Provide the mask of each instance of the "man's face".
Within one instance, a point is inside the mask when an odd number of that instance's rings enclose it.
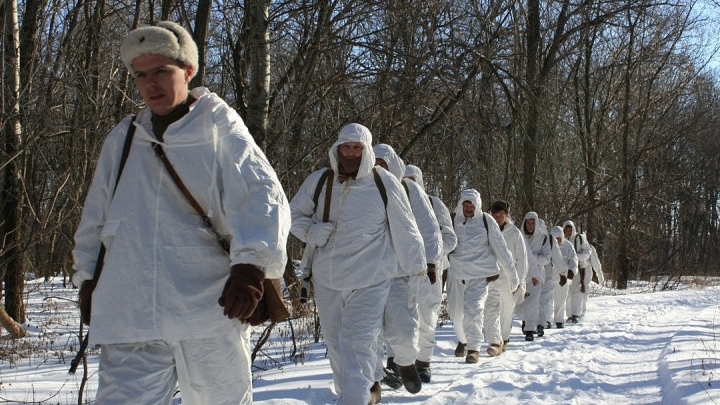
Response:
[[[464,217],[469,218],[470,218],[474,217],[475,209],[476,209],[474,205],[470,202],[466,201],[462,203],[463,213]]]
[[[504,225],[506,223],[508,215],[504,210],[500,210],[496,212],[493,212],[491,215],[500,226]]]
[[[526,219],[525,224],[526,232],[530,234],[532,234],[535,232],[536,224],[536,220],[532,218],[528,218],[530,219]]]
[[[134,71],[134,80],[143,100],[153,113],[161,116],[166,115],[187,99],[189,90],[188,86],[193,70],[193,66],[181,67],[172,59],[161,55],[148,54],[140,56],[134,59],[132,63]]]
[[[570,226],[566,226],[563,228],[563,232],[565,236],[565,237],[569,239],[572,235],[572,227]]]
[[[558,245],[562,244],[562,238],[560,237],[556,237],[556,238]]]
[[[352,175],[356,174],[361,163],[364,147],[362,143],[358,142],[347,142],[338,146],[338,155],[339,173],[346,175]]]

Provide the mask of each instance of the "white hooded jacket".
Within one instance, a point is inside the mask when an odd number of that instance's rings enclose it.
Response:
[[[385,206],[374,178],[373,170],[375,157],[371,144],[372,139],[370,131],[364,125],[350,124],[341,129],[337,142],[331,147],[329,153],[331,166],[336,174],[338,170],[337,147],[345,142],[361,142],[364,147],[361,164],[357,176],[340,183],[335,175],[333,182],[329,220],[335,226],[327,243],[323,246],[316,248],[312,262],[313,282],[333,290],[346,291],[364,288],[395,277],[416,274],[425,274],[427,267],[422,237],[415,222],[405,191],[397,179],[390,173],[384,170],[377,170],[386,191],[388,200]],[[322,205],[327,191],[324,186],[319,196],[320,206],[316,211],[312,197],[324,169],[312,173],[304,182],[290,203],[292,219],[291,232],[301,240],[306,241],[308,230],[314,224],[322,221]]]
[[[568,220],[563,223],[563,228],[570,226],[572,230],[571,235],[567,240],[572,243],[577,255],[578,263],[578,268],[580,269],[584,268],[588,270],[587,278],[591,276],[590,268],[591,268],[590,258],[591,254],[591,248],[586,236],[578,233],[573,221]]]
[[[542,273],[537,277],[539,281],[544,280],[545,267],[551,262],[552,253],[549,240],[551,236],[548,233],[545,227],[544,221],[541,220],[536,212],[531,211],[525,214],[521,228],[522,231],[528,242],[529,249],[535,256],[539,268]],[[526,222],[530,219],[535,219],[535,231],[531,234],[527,233]]]
[[[558,245],[562,255],[563,260],[562,264],[559,263],[555,266],[559,274],[563,276],[567,276],[568,271],[572,271],[575,275],[577,273],[578,265],[578,261],[576,253],[572,245],[564,236],[562,228],[558,226],[554,226],[551,231],[551,235],[557,240],[558,236],[561,240]]]
[[[454,231],[451,217],[449,211],[443,202],[437,196],[428,196],[430,203],[438,222],[440,228],[442,243],[442,255],[440,261],[437,265],[440,270],[449,268],[448,254],[457,246],[457,237]],[[408,164],[405,169],[405,177],[413,177],[422,190],[425,191],[425,188],[421,169],[417,166]]]
[[[412,212],[423,239],[424,243],[426,258],[428,264],[438,265],[441,260],[442,250],[442,237],[439,224],[426,193],[418,184],[404,177],[406,167],[401,158],[397,155],[392,147],[386,144],[377,144],[373,148],[376,158],[384,160],[388,165],[390,172],[398,178],[405,190],[411,206]]]
[[[91,344],[140,342],[159,339],[182,340],[214,336],[227,331],[237,320],[227,319],[217,301],[230,271],[230,264],[247,263],[260,267],[268,278],[281,278],[286,261],[286,243],[290,225],[289,206],[275,172],[251,136],[239,115],[217,96],[203,87],[190,92],[196,100],[186,115],[169,126],[164,135],[163,149],[189,191],[206,211],[218,231],[230,240],[230,256],[221,248],[217,240],[175,185],[150,144],[156,140],[152,133],[150,109],[141,109],[135,122],[136,132],[117,191],[112,195],[123,145],[131,120],[128,116],[110,132],[103,146],[75,237],[73,283],[78,286],[92,278],[101,241],[107,248],[103,269],[92,299]]]
[[[456,248],[449,256],[451,270],[456,279],[470,279],[485,278],[499,275],[500,271],[505,272],[512,292],[519,286],[518,274],[514,266],[512,255],[494,218],[482,211],[480,194],[475,189],[467,189],[462,191],[455,209],[454,226],[458,241]],[[469,200],[476,208],[476,214],[471,218],[464,218],[462,203]],[[486,222],[489,228],[484,227]],[[482,220],[484,215],[486,221]]]

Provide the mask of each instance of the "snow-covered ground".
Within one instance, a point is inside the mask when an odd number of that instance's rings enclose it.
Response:
[[[691,405],[720,403],[719,359],[720,339],[714,328],[719,318],[720,287],[690,285],[674,291],[648,292],[648,287],[636,286],[624,292],[593,286],[593,295],[589,301],[587,314],[581,323],[561,329],[549,329],[543,338],[525,343],[516,320],[508,351],[495,359],[484,354],[478,364],[470,365],[452,355],[456,344],[451,324],[447,322],[437,328],[437,347],[432,364],[433,379],[416,395],[383,386],[382,404],[422,404],[426,405],[471,404],[646,404]],[[27,337],[16,341],[5,338],[0,341],[0,403],[35,404],[77,404],[83,376],[83,367],[74,375],[68,375],[69,364],[78,346],[78,314],[75,302],[77,290],[62,287],[61,280],[33,280],[27,284]],[[254,365],[254,403],[262,405],[335,404],[332,377],[323,343],[314,343],[310,324],[298,320],[290,329],[287,323],[277,326],[273,337],[257,355]],[[88,358],[88,377],[83,395],[83,403],[92,403],[97,385],[97,349],[91,349]],[[264,328],[258,328],[252,335],[256,340]],[[174,403],[182,404],[180,393]]]

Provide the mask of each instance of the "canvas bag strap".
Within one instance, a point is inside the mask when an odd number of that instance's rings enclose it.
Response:
[[[158,143],[154,143],[153,146],[155,153],[160,159],[170,175],[173,181],[189,203],[201,217],[206,225],[214,234],[222,248],[229,254],[230,248],[228,241],[222,237],[213,225],[211,220],[205,213],[203,209],[184,184],[166,155],[162,147]]]

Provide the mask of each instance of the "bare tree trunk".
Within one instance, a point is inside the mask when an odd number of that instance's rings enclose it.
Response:
[[[245,9],[246,15],[246,25],[249,33],[248,37],[247,54],[250,63],[248,83],[249,87],[248,101],[248,114],[244,118],[250,132],[263,151],[267,148],[267,129],[269,106],[270,68],[269,37],[269,0],[247,0]]]
[[[3,118],[2,122],[4,165],[2,172],[2,188],[0,192],[0,200],[2,204],[0,231],[0,266],[5,284],[5,311],[0,311],[0,321],[15,338],[18,330],[6,319],[1,319],[8,316],[21,323],[25,321],[25,310],[23,298],[24,284],[24,271],[21,244],[22,161],[23,157],[20,150],[22,132],[19,117],[20,62],[19,57],[19,31],[17,9],[17,0],[5,2],[3,10],[3,76],[4,89],[2,97]]]
[[[523,211],[535,210],[535,171],[537,164],[538,113],[538,106],[540,95],[540,86],[538,75],[540,36],[540,21],[539,0],[528,0],[527,42],[526,83],[530,91],[527,97],[527,109],[524,132],[523,145],[523,190],[521,194]]]
[[[193,79],[191,83],[191,87],[201,86],[204,82],[205,75],[206,59],[205,57],[208,32],[208,28],[212,3],[212,0],[200,0],[198,6],[193,34],[198,48],[199,59],[198,62],[198,70],[197,74]]]

